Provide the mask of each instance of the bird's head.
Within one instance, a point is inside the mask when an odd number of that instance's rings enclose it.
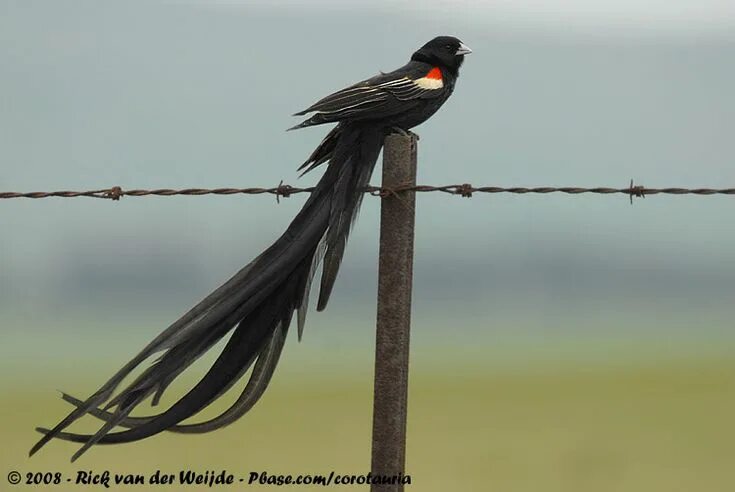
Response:
[[[426,43],[424,46],[414,53],[411,59],[416,61],[420,61],[440,66],[447,69],[456,74],[463,62],[465,55],[472,53],[472,50],[456,37],[448,36],[439,36]]]

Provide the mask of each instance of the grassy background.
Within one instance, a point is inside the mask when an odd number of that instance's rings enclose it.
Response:
[[[735,461],[735,360],[713,351],[708,355],[626,359],[613,357],[598,361],[562,363],[537,358],[512,367],[472,363],[457,357],[437,358],[437,352],[420,351],[414,356],[409,407],[408,470],[413,479],[413,490],[430,491],[463,490],[543,491],[727,491],[735,488],[735,474],[731,466]],[[3,471],[61,471],[72,477],[78,469],[149,474],[158,469],[171,474],[189,468],[202,471],[223,469],[246,478],[250,471],[290,474],[311,473],[366,473],[369,465],[371,412],[371,370],[351,371],[330,375],[311,369],[299,373],[288,363],[283,375],[277,375],[269,392],[250,414],[226,430],[201,436],[161,435],[134,445],[95,448],[74,465],[67,462],[75,444],[53,443],[29,460],[25,453],[36,438],[32,427],[59,417],[69,408],[51,393],[48,376],[30,385],[34,390],[21,389],[21,381],[6,373],[3,379],[3,445],[1,451]],[[79,393],[93,389],[102,366],[78,368],[73,385]],[[135,490],[160,490],[160,486],[135,486]],[[89,421],[77,428],[91,430],[96,422]]]

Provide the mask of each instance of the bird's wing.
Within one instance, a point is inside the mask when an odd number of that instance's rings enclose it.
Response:
[[[356,120],[365,117],[373,118],[397,114],[409,109],[420,99],[437,97],[443,93],[444,85],[441,69],[426,65],[408,66],[387,74],[381,74],[348,87],[325,97],[306,109],[294,115],[316,114],[297,127],[351,119]]]

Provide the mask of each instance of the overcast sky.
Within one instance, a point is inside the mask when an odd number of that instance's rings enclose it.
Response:
[[[726,0],[558,0],[554,1],[544,0],[425,0],[421,2],[402,0],[341,1],[337,0],[286,0],[275,3],[267,0],[214,0],[187,0],[191,2],[217,6],[246,7],[254,3],[285,8],[304,7],[312,8],[316,5],[338,10],[353,10],[358,8],[380,10],[419,10],[432,13],[440,13],[468,18],[467,13],[506,22],[546,24],[550,26],[603,27],[618,27],[622,26],[661,29],[706,31],[710,29],[724,29],[735,25],[735,2]]]

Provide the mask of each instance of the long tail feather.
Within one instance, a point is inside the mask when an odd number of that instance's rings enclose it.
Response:
[[[224,427],[232,423],[250,410],[263,394],[275,370],[286,338],[286,330],[280,328],[273,335],[266,351],[259,356],[247,384],[239,398],[226,410],[216,417],[206,421],[194,424],[180,424],[170,427],[167,431],[182,433],[206,433]],[[147,423],[156,416],[142,417],[129,417],[121,421],[118,425],[130,428]],[[115,418],[114,413],[96,408],[91,410],[90,414],[104,421]],[[78,442],[85,442],[87,436],[62,432],[56,436],[61,439]],[[68,394],[62,393],[63,400],[76,406],[81,406],[84,402]],[[43,433],[48,433],[47,429],[38,428]]]
[[[314,272],[323,254],[324,264],[318,303],[319,311],[325,307],[335,281],[351,226],[383,143],[382,129],[353,123],[339,125],[330,132],[305,163],[306,172],[329,160],[329,165],[310,197],[283,235],[269,248],[165,330],[91,396],[83,401],[64,394],[63,398],[76,407],[52,429],[38,429],[43,435],[29,453],[33,454],[54,437],[85,443],[72,458],[77,458],[93,445],[136,441],[164,431],[191,433],[207,432],[229,424],[244,414],[260,399],[274,373],[294,311],[298,311],[299,339],[303,328],[309,286]],[[171,382],[231,331],[226,346],[206,374],[192,389],[166,410],[156,415],[131,418],[130,413],[151,396],[155,405]],[[203,422],[188,424],[180,423],[201,411],[234,385],[254,362],[254,368],[241,395],[233,405],[218,416]],[[89,435],[64,432],[67,427],[89,412],[105,422],[96,433]],[[158,352],[163,355],[129,384],[116,394],[117,387],[145,361]],[[118,432],[110,432],[117,426],[129,428]]]

